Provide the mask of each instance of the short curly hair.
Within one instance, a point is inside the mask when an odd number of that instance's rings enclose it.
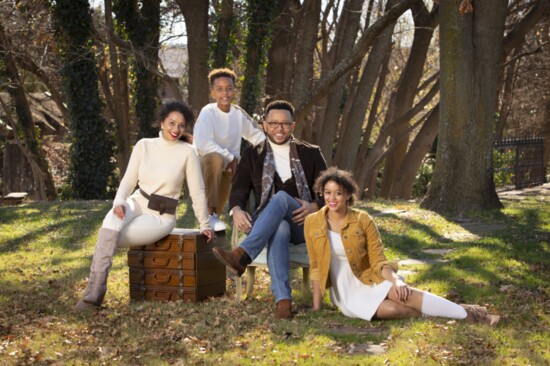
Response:
[[[316,180],[314,186],[314,191],[323,197],[324,186],[330,181],[332,181],[339,185],[343,189],[346,194],[352,195],[348,201],[349,206],[353,205],[356,199],[356,195],[358,191],[358,187],[355,181],[351,172],[345,170],[341,170],[336,167],[329,167],[328,169],[322,172]]]
[[[226,68],[219,68],[213,70],[208,74],[208,78],[210,85],[211,89],[214,84],[214,81],[218,78],[223,77],[227,77],[232,79],[234,85],[236,82],[236,75],[234,71],[230,69]]]

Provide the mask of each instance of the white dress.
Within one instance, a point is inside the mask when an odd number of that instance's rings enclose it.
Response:
[[[330,291],[330,297],[333,304],[339,308],[344,315],[353,318],[360,318],[370,321],[381,303],[386,298],[388,293],[392,286],[392,283],[386,280],[379,284],[371,285],[366,285],[357,278],[352,271],[344,249],[340,234],[329,230],[329,236],[331,251],[330,273],[332,284]]]

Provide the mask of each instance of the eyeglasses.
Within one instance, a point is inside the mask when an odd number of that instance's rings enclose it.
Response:
[[[279,127],[281,127],[286,130],[289,130],[293,122],[267,122],[266,120],[266,123],[270,129],[274,130],[275,129]]]

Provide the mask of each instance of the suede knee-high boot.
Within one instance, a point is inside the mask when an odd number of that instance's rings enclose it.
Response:
[[[78,310],[92,308],[100,306],[107,291],[107,280],[109,269],[111,268],[112,262],[119,240],[120,232],[110,229],[104,228],[100,228],[93,256],[88,283],[82,298],[74,308]]]

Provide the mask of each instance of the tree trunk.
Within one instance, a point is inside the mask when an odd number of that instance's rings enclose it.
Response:
[[[388,25],[376,40],[370,51],[367,61],[363,69],[355,97],[349,113],[347,119],[346,127],[340,139],[338,144],[334,161],[335,165],[342,169],[349,170],[353,169],[356,161],[358,150],[360,149],[361,135],[366,113],[376,81],[383,66],[382,62],[387,62],[390,60],[385,56],[391,51],[393,31],[396,23],[395,21]],[[388,9],[395,4],[395,0],[389,0],[386,5]]]
[[[348,57],[352,52],[360,25],[363,0],[346,0],[344,4],[336,32],[334,42],[331,48],[330,52],[334,57],[334,61],[331,66],[332,67]],[[324,115],[321,129],[322,133],[319,145],[323,153],[328,165],[331,165],[333,153],[333,145],[336,139],[336,135],[339,118],[341,114],[341,106],[345,88],[347,73],[344,73],[334,84],[327,96]]]
[[[440,86],[440,128],[436,161],[433,177],[429,190],[422,203],[422,207],[441,212],[448,212],[460,215],[470,210],[482,210],[502,207],[495,189],[492,172],[492,161],[494,137],[494,123],[498,86],[499,66],[502,58],[504,25],[507,9],[507,0],[484,0],[474,2],[474,13],[460,15],[459,9],[460,0],[449,0],[440,3]]]
[[[379,75],[376,89],[368,118],[366,127],[362,135],[362,140],[357,158],[355,159],[354,170],[354,176],[362,192],[367,187],[371,186],[366,182],[369,171],[367,170],[365,162],[370,148],[370,138],[374,127],[378,119],[378,112],[383,93],[384,88],[389,71],[389,61],[391,57],[391,49],[388,49],[381,64],[382,66]],[[366,196],[373,197],[375,193],[374,190],[366,193]]]
[[[302,13],[300,18],[301,26],[297,27],[298,31],[297,39],[296,56],[292,89],[291,100],[296,106],[302,103],[311,89],[313,83],[314,65],[314,54],[317,41],[317,35],[320,18],[321,6],[321,0],[305,0],[302,9]],[[309,120],[305,119],[297,124],[293,134],[302,138],[302,130],[310,130],[306,127],[309,123]]]
[[[111,0],[104,0],[105,12],[105,18],[106,26],[109,30],[108,43],[109,62],[112,79],[111,85],[112,95],[107,83],[105,83],[104,92],[109,105],[115,120],[117,148],[117,165],[120,173],[120,177],[124,176],[126,168],[130,158],[131,153],[129,103],[129,99],[127,85],[127,79],[124,73],[126,70],[125,65],[126,59],[119,60],[119,54],[111,36],[115,31],[113,26],[112,13],[112,4]]]
[[[418,86],[422,77],[424,67],[429,47],[437,21],[437,5],[434,5],[432,12],[429,12],[422,1],[417,1],[412,5],[412,10],[415,27],[414,37],[408,60],[401,74],[395,90],[391,96],[388,111],[386,115],[386,121],[391,121],[404,114],[411,108],[418,93]],[[394,199],[389,194],[393,183],[400,170],[408,148],[409,142],[408,136],[399,142],[385,160],[383,176],[380,195],[385,198]],[[409,120],[404,120],[401,123],[394,125],[390,133],[390,144],[398,137],[401,137],[408,128],[409,124]]]
[[[138,125],[138,138],[151,137],[156,137],[159,131],[152,126],[159,102],[158,91],[158,57],[160,30],[160,0],[142,0],[138,4],[138,0],[116,0],[112,5],[117,18],[124,26],[132,46],[139,54],[134,54],[134,72],[135,76],[133,104]]]
[[[56,195],[53,179],[43,153],[40,149],[37,137],[35,131],[35,126],[23,85],[19,77],[19,72],[11,51],[11,45],[6,36],[3,25],[0,22],[0,56],[2,62],[0,66],[0,75],[4,74],[8,92],[11,96],[17,117],[18,127],[13,125],[15,135],[19,132],[23,133],[24,146],[21,144],[21,148],[26,150],[26,154],[29,159],[29,164],[37,167],[33,170],[35,193],[29,186],[25,191],[32,190],[29,194],[43,200],[50,199],[54,199]],[[8,109],[5,114],[9,114]]]
[[[86,199],[105,198],[108,180],[112,172],[112,165],[110,161],[112,149],[112,144],[107,129],[107,125],[102,113],[101,101],[99,97],[98,85],[97,66],[91,46],[91,37],[92,21],[88,2],[84,0],[56,0],[53,13],[57,38],[64,63],[62,73],[67,101],[69,121],[72,135],[70,177],[73,198]]]
[[[546,103],[545,110],[545,122],[542,134],[543,134],[544,147],[543,154],[543,169],[546,183],[549,180],[545,178],[548,177],[547,173],[549,168],[550,162],[550,100]]]
[[[266,76],[265,93],[266,103],[276,99],[283,99],[287,100],[289,97],[289,89],[285,82],[288,80],[287,70],[292,69],[288,66],[293,64],[293,57],[288,57],[293,53],[292,45],[293,43],[291,35],[292,27],[292,15],[290,11],[290,0],[280,0],[277,5],[277,14],[274,27],[272,44],[268,52],[268,63],[266,69]]]
[[[233,0],[221,0],[221,9],[218,9],[218,18],[216,24],[216,36],[214,40],[213,53],[212,59],[213,67],[216,68],[227,67],[230,63],[227,56],[229,48],[233,19]]]
[[[502,139],[510,111],[514,88],[515,80],[517,76],[517,67],[520,59],[513,59],[502,71],[504,76],[501,84],[502,86],[502,92],[500,93],[500,105],[497,122],[495,128],[495,140],[498,141]],[[511,53],[512,58],[520,53],[521,49],[517,49]]]
[[[389,195],[394,199],[411,199],[413,195],[413,190],[416,174],[423,160],[433,144],[438,132],[439,124],[439,103],[430,112],[424,124],[413,141],[402,163],[398,175],[393,184]]]
[[[248,33],[246,41],[246,47],[244,80],[241,93],[240,106],[252,115],[258,106],[258,101],[262,88],[262,81],[261,74],[266,54],[266,42],[271,32],[271,22],[277,1],[273,0],[266,1],[254,0],[249,0],[247,8],[248,26]]]
[[[207,1],[177,0],[177,2],[185,19],[188,42],[188,55],[189,69],[188,73],[189,81],[189,94],[188,101],[194,112],[198,115],[202,107],[209,102],[209,86],[207,77],[208,73],[208,60],[209,54],[208,43],[208,9],[209,5]]]

